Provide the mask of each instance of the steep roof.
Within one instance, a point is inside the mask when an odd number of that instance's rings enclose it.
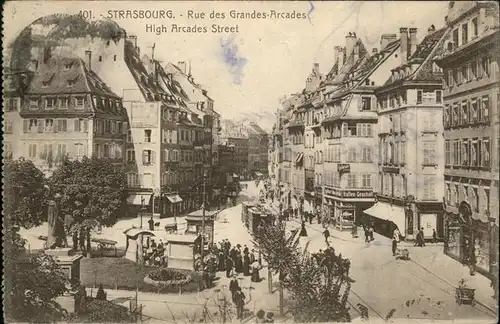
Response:
[[[340,68],[336,62],[337,67],[333,66],[331,72],[336,68],[339,72],[335,74],[329,74],[329,78],[328,76],[325,83],[336,84],[341,84],[346,78],[352,69],[357,67],[364,61],[370,57],[368,52],[361,39],[359,37],[356,43],[355,48],[357,45],[358,51],[358,58],[356,59],[354,50],[350,53],[346,53],[346,57],[344,63]]]
[[[433,63],[432,58],[444,51],[444,47],[441,45],[447,30],[446,26],[440,29],[426,35],[419,45],[417,45],[416,51],[412,54],[408,60],[408,63],[400,65],[397,69],[403,69],[409,65],[413,65],[411,72],[403,74],[403,76],[398,75],[389,77],[389,79],[385,82],[384,87],[391,85],[399,84],[405,81],[413,80],[416,81],[440,81],[442,77],[442,73],[433,72]]]
[[[119,98],[95,73],[87,68],[81,59],[73,57],[52,56],[46,63],[40,65],[28,89],[28,93],[33,94],[59,94],[82,93],[92,93],[110,97]]]

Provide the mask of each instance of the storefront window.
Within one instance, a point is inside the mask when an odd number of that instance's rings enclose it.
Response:
[[[460,257],[460,227],[449,227],[448,230],[448,234],[447,253],[451,255],[458,258]]]
[[[489,260],[490,262],[489,253],[490,251],[489,246],[489,242],[488,235],[484,232],[479,231],[475,231],[474,244],[474,251],[476,258],[476,266],[485,270],[489,272]]]

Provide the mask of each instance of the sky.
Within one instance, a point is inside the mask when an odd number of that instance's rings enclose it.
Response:
[[[418,27],[417,37],[420,41],[433,23],[438,28],[443,26],[447,8],[447,1],[418,1],[320,2],[309,1],[295,2],[227,2],[125,1],[24,1],[4,3],[4,41],[8,43],[14,40],[22,29],[38,18],[55,13],[79,14],[82,10],[92,11],[92,19],[100,19],[108,15],[108,10],[171,10],[175,17],[163,19],[113,19],[130,34],[137,35],[141,53],[150,53],[152,43],[156,44],[155,57],[164,62],[190,61],[194,81],[204,86],[215,101],[214,108],[225,118],[238,118],[247,117],[255,120],[265,129],[270,130],[276,110],[280,108],[279,99],[286,95],[299,92],[305,87],[305,81],[315,62],[319,63],[321,73],[327,74],[334,62],[334,45],[344,46],[346,33],[355,31],[370,52],[373,47],[379,47],[380,35],[384,33],[399,33],[399,27]],[[269,14],[273,10],[279,13],[296,13],[304,15],[305,19],[245,19],[229,17],[231,10],[240,13],[260,12]],[[171,33],[172,24],[187,26],[206,26],[208,33]],[[238,33],[211,33],[212,23],[224,26],[238,26]],[[169,31],[160,35],[146,31],[146,25],[165,26]],[[209,19],[212,12],[225,13],[226,19]],[[198,14],[205,13],[205,18],[189,18],[189,9]]]

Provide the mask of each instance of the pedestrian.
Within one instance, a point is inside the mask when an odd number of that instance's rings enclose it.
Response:
[[[307,231],[305,225],[305,221],[303,220],[301,224],[301,230],[299,235],[302,237],[307,237],[308,235],[307,236]]]
[[[252,249],[250,255],[249,254],[250,260],[250,264],[252,264],[256,259],[255,255],[255,251],[256,250]]]
[[[330,236],[330,233],[327,227],[324,232],[323,230],[323,234],[325,238],[325,242],[328,243],[328,240]]]
[[[243,270],[244,276],[250,276],[250,258],[248,252],[243,256]]]
[[[392,243],[392,252],[394,257],[396,255],[397,245],[398,242],[397,242],[396,238],[393,238]]]
[[[238,287],[238,288],[235,294],[235,301],[237,312],[237,318],[240,319],[243,317],[244,306],[245,304],[245,299],[246,297],[242,291],[241,287]]]
[[[438,242],[436,230],[434,228],[433,230],[432,239],[432,243],[434,244]]]
[[[235,272],[238,274],[243,272],[243,264],[242,257],[240,252],[237,252],[235,262]]]
[[[239,287],[239,284],[237,280],[236,275],[234,275],[231,280],[229,285],[229,289],[231,293],[233,302],[235,302],[235,294]]]
[[[353,238],[357,238],[358,237],[357,230],[357,225],[353,224],[352,232],[351,233]]]
[[[249,252],[249,250],[247,246],[245,244],[244,246],[243,253],[246,254],[250,253]]]
[[[274,313],[272,312],[268,312],[266,315],[266,317],[264,321],[264,323],[274,323]]]
[[[152,216],[148,222],[149,226],[149,230],[152,231],[154,231],[154,221]]]
[[[252,265],[252,274],[251,281],[254,282],[260,282],[260,278],[259,273],[260,265],[256,260]]]
[[[103,285],[101,284],[99,284],[99,287],[96,295],[96,299],[101,300],[106,300],[106,294],[103,289]]]
[[[374,230],[372,224],[369,228],[368,232],[369,232],[370,241],[373,241],[374,239]]]
[[[218,271],[224,271],[225,269],[225,262],[224,253],[221,251],[219,251],[218,256]]]
[[[425,243],[424,234],[423,227],[422,227],[419,232],[420,236],[420,245],[418,246],[425,247]]]
[[[393,237],[395,241],[396,239],[397,243],[400,241],[400,233],[398,229],[399,228],[396,228],[393,233]]]
[[[226,277],[229,278],[231,274],[233,266],[233,262],[231,258],[230,257],[226,257],[226,262],[225,267],[226,273]]]

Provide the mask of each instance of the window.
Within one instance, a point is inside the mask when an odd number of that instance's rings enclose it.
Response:
[[[443,115],[443,123],[444,127],[446,127],[450,126],[450,108],[447,104],[444,108]]]
[[[66,156],[66,144],[58,144],[57,148],[57,152],[56,161],[61,162]]]
[[[30,99],[29,102],[29,108],[32,109],[37,109],[39,106],[39,100],[37,99]]]
[[[56,99],[54,98],[48,98],[46,99],[45,100],[45,105],[46,103],[45,108],[48,109],[54,109],[54,108],[56,105]]]
[[[361,187],[364,188],[372,188],[372,181],[371,174],[362,174],[362,182]]]
[[[355,188],[357,187],[357,183],[356,174],[352,173],[349,173],[347,176],[348,180],[347,187],[350,188]]]
[[[461,117],[460,124],[463,125],[467,125],[468,123],[468,117],[469,113],[468,112],[468,108],[467,101],[462,101],[461,108]]]
[[[461,84],[463,79],[462,76],[461,69],[459,68],[457,68],[453,71],[455,71],[455,76],[456,84]]]
[[[75,97],[75,108],[83,108],[85,102],[84,97],[78,96],[79,97]]]
[[[76,83],[76,79],[72,79],[74,80],[67,80],[67,83],[68,87],[73,87]]]
[[[11,120],[5,120],[4,123],[4,130],[6,134],[12,134],[13,132],[13,121]]]
[[[462,65],[461,72],[463,81],[468,82],[466,81],[470,81],[469,74],[469,72],[468,65],[464,65],[463,67]]]
[[[67,130],[67,120],[65,119],[58,119],[57,122],[57,130],[61,132],[66,132]]]
[[[461,159],[462,163],[460,163],[464,166],[468,166],[469,164],[469,144],[467,140],[463,140],[462,142],[461,149]]]
[[[490,143],[489,138],[483,138],[483,139],[481,142],[481,154],[480,158],[482,167],[490,168],[490,158],[491,154],[490,147]]]
[[[127,182],[129,187],[140,187],[139,175],[136,173],[128,173],[127,176]]]
[[[100,63],[101,61],[102,63],[102,56],[100,55],[98,59]]]
[[[488,122],[489,120],[489,112],[490,108],[489,103],[489,97],[488,95],[482,97],[482,112],[481,116],[482,122]]]
[[[151,132],[153,131],[149,130],[144,130],[144,142],[149,143],[151,143]]]
[[[436,163],[436,143],[434,142],[424,142],[424,157],[423,164],[426,165],[435,165]]]
[[[450,141],[446,141],[445,144],[445,165],[450,165],[451,163],[451,145]]]
[[[54,130],[54,123],[53,119],[47,119],[45,120],[45,124],[44,131],[47,132],[53,132]]]
[[[459,31],[457,27],[454,31],[453,29],[453,37],[452,35],[453,42],[458,48],[459,44]]]
[[[351,147],[347,149],[349,150],[348,151],[347,162],[356,162],[356,147]]]
[[[37,157],[37,145],[35,144],[29,144],[28,149],[29,149],[28,153],[28,157],[31,159],[33,159]]]
[[[423,94],[422,90],[418,90],[417,93],[417,104],[423,103],[422,102],[422,96]]]
[[[478,18],[476,17],[474,18],[473,18],[471,22],[472,24],[472,35],[473,37],[478,36]]]
[[[435,176],[433,175],[424,175],[423,178],[423,189],[424,187],[423,194],[423,200],[435,200],[436,198],[436,193],[435,189],[436,187]]]
[[[440,103],[438,104],[442,103],[442,92],[441,90],[437,90],[436,93],[436,103]]]
[[[362,150],[362,162],[372,162],[372,148],[370,147],[364,147]]]
[[[466,23],[462,25],[462,45],[466,44],[468,41],[468,24]]]
[[[484,57],[481,62],[482,68],[482,69],[486,75],[487,76],[489,77],[490,75],[490,58],[488,57]]]
[[[449,87],[452,87],[454,84],[454,78],[453,69],[448,69],[447,72],[447,82]]]
[[[371,110],[371,98],[369,97],[362,97],[362,109],[363,111],[367,111]]]
[[[135,150],[131,149],[127,149],[126,154],[127,163],[131,163],[135,162]]]
[[[114,61],[116,61],[117,57],[117,55],[114,55],[113,58]]]
[[[132,143],[132,132],[133,131],[129,130],[127,132],[127,141],[128,143]]]
[[[154,163],[154,159],[153,154],[154,152],[151,150],[143,150],[143,165],[150,165]]]
[[[472,123],[476,123],[479,121],[478,106],[478,102],[477,98],[473,98],[471,99],[470,118],[470,122]]]
[[[59,106],[60,109],[67,109],[69,104],[69,99],[67,98],[60,98],[59,101],[60,105]]]
[[[474,167],[475,167],[479,166],[479,152],[480,154],[479,148],[479,144],[477,139],[473,139],[470,145],[470,155],[471,161],[470,165]]]

